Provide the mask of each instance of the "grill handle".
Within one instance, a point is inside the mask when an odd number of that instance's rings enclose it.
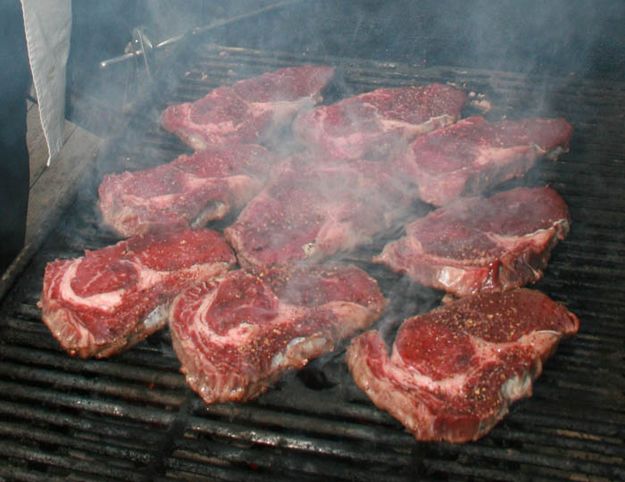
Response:
[[[163,49],[172,45],[187,37],[191,37],[199,35],[221,27],[265,13],[269,12],[301,2],[303,0],[286,0],[263,7],[259,9],[226,19],[219,20],[201,27],[196,27],[182,34],[167,39],[153,45],[141,29],[135,29],[135,32],[141,31],[141,42],[136,42],[136,36],[134,41],[129,45],[130,51],[124,54],[110,59],[104,60],[99,63],[100,68],[104,69],[112,65],[127,61],[133,58],[142,56],[149,57],[154,51]],[[146,64],[146,69],[149,69],[149,60]],[[145,46],[149,43],[149,47]]]

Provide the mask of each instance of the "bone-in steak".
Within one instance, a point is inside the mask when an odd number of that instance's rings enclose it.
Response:
[[[167,322],[168,304],[175,295],[191,284],[213,278],[226,272],[236,261],[233,253],[220,234],[210,230],[182,231],[137,236],[96,251],[87,251],[83,258],[55,260],[46,266],[41,301],[43,320],[64,349],[71,355],[105,357],[126,349],[164,326]]]
[[[287,370],[302,368],[311,359],[333,350],[338,341],[371,324],[380,316],[385,301],[374,280],[358,268],[349,266],[315,267],[305,271],[274,271],[267,276],[257,277],[243,271],[232,271],[219,280],[199,284],[180,294],[172,303],[170,318],[172,341],[188,383],[207,403],[248,400],[262,393]]]
[[[307,66],[289,67],[238,82],[230,86],[219,87],[195,102],[171,105],[162,113],[161,124],[165,129],[177,135],[187,144],[196,150],[200,150],[210,146],[228,143],[256,143],[272,131],[288,125],[295,116],[303,110],[311,108],[321,100],[321,92],[334,74],[334,68],[326,66],[305,65]]]
[[[104,222],[124,237],[140,234],[165,226],[200,227],[210,221],[220,219],[233,209],[239,209],[261,189],[264,176],[272,164],[269,153],[260,145],[239,145],[221,149],[215,148],[180,156],[172,162],[146,170],[107,175],[99,187],[99,206]]]
[[[538,291],[520,289],[502,293],[482,293],[450,304],[426,314],[405,320],[398,331],[390,358],[385,343],[377,331],[368,331],[352,341],[347,353],[347,363],[356,383],[380,409],[387,411],[404,425],[419,440],[443,440],[451,442],[464,442],[480,438],[505,416],[511,403],[532,393],[532,381],[540,375],[543,364],[554,351],[561,337],[575,334],[580,326],[577,317]]]
[[[274,179],[243,210],[234,224],[225,230],[224,234],[235,249],[240,264],[249,269],[261,270],[268,267],[306,261],[316,262],[337,252],[348,251],[362,244],[370,243],[374,235],[392,228],[410,204],[410,199],[396,180],[387,173],[383,163],[368,161],[319,165],[294,161],[281,165]]]
[[[440,84],[430,85],[379,89],[342,100],[332,105],[320,106],[299,116],[294,123],[293,129],[296,136],[323,157],[342,159],[356,159],[375,156],[386,155],[410,141],[419,135],[452,123],[456,121],[466,100],[465,94],[456,88]]]
[[[481,197],[463,198],[407,225],[405,237],[387,244],[381,255],[375,257],[374,261],[384,263],[395,271],[406,273],[414,280],[424,285],[444,290],[457,296],[464,296],[480,291],[499,291],[513,288],[538,281],[542,276],[542,271],[547,264],[552,247],[568,233],[570,221],[567,206],[561,197],[552,188],[517,188],[485,198]]]
[[[563,152],[567,152],[573,128],[563,119],[544,119],[538,118],[515,121],[506,120],[492,123],[477,115],[460,121],[455,124],[418,137],[398,160],[398,171],[417,186],[419,196],[423,201],[438,206],[444,205],[463,195],[480,194],[489,188],[510,179],[523,176],[542,156],[555,159]]]

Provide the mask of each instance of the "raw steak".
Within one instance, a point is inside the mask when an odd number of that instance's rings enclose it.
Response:
[[[196,282],[209,280],[226,272],[236,261],[233,253],[220,234],[210,230],[184,231],[137,236],[97,251],[87,251],[82,258],[55,260],[46,266],[40,306],[43,314],[43,320],[64,349],[72,355],[103,357],[109,356],[133,345],[164,326],[167,322],[168,304],[173,297],[186,287]]]
[[[248,400],[262,393],[287,370],[303,368],[310,360],[334,349],[337,342],[370,325],[379,317],[385,305],[385,301],[374,280],[361,270],[353,266],[315,267],[305,271],[274,271],[268,276],[258,277],[240,270],[231,272],[219,280],[202,283],[180,294],[172,304],[170,318],[172,341],[188,383],[207,403]]]
[[[555,351],[560,338],[575,334],[580,326],[577,317],[538,291],[518,289],[503,293],[483,293],[457,301],[425,314],[405,320],[398,331],[390,358],[385,343],[377,331],[369,331],[353,340],[347,352],[347,362],[355,382],[371,399],[377,407],[388,412],[397,419],[420,441],[442,440],[456,443],[479,439],[507,414],[510,403],[532,394],[532,381],[541,374],[544,361]]]
[[[466,100],[465,93],[451,86],[439,84],[393,88],[382,88],[342,100],[332,105],[320,106],[299,116],[294,123],[293,130],[298,138],[318,152],[319,156],[340,159],[359,159],[364,157],[381,156],[387,155],[398,147],[405,147],[407,142],[419,135],[453,123],[459,118],[461,110]]]
[[[237,82],[233,85],[216,88],[203,98],[194,102],[169,106],[162,114],[161,123],[165,129],[177,135],[187,144],[198,151],[213,145],[232,143],[256,143],[271,132],[288,125],[299,111],[311,108],[321,100],[321,92],[334,74],[334,68],[326,66],[305,65],[297,67],[289,67]]]
[[[479,197],[465,198],[431,212],[426,216],[406,225],[406,236],[386,245],[381,255],[374,258],[374,262],[381,262],[395,271],[405,273],[420,284],[444,290],[457,296],[464,296],[481,291],[502,291],[538,281],[549,260],[551,250],[569,231],[570,221],[567,207],[563,199],[551,188],[526,188],[522,187],[499,193],[487,198]]]
[[[573,128],[563,119],[528,119],[517,121],[505,120],[489,124],[483,117],[475,116],[460,121],[453,125],[419,137],[410,146],[404,155],[399,158],[400,172],[416,184],[419,196],[423,201],[438,206],[444,205],[463,195],[481,194],[487,189],[504,181],[523,176],[542,157],[555,159],[563,152],[567,152]]]
[[[303,164],[296,161],[284,164],[274,180],[265,187],[243,210],[234,224],[225,230],[225,236],[235,249],[240,264],[247,269],[261,270],[268,267],[306,261],[316,262],[335,253],[348,251],[360,245],[371,242],[372,236],[392,228],[410,205],[410,199],[400,185],[386,172],[382,163],[370,161],[360,161],[319,166],[314,163]]]
[[[107,175],[99,188],[99,206],[104,222],[124,237],[140,234],[166,226],[189,227],[200,227],[213,220],[221,219],[232,210],[241,208],[260,190],[265,176],[271,165],[270,156],[263,147],[256,145],[241,145],[225,149],[215,148],[197,152],[192,155],[182,155],[172,162],[146,170]]]

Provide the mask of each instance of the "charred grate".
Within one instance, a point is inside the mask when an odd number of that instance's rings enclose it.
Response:
[[[111,243],[114,237],[99,228],[94,202],[99,173],[88,180],[74,208],[70,209],[4,302],[0,324],[0,478],[23,480],[158,480],[181,479],[237,480],[318,480],[322,478],[353,480],[578,480],[601,481],[625,479],[625,242],[625,84],[565,78],[540,78],[500,72],[438,67],[432,68],[337,58],[315,58],[205,45],[194,52],[178,83],[151,107],[135,113],[125,134],[111,144],[98,166],[101,172],[140,167],[170,160],[185,149],[179,141],[158,128],[157,115],[166,103],[194,100],[215,86],[283,66],[306,62],[333,63],[342,74],[329,96],[345,95],[383,86],[446,80],[489,95],[498,107],[495,115],[564,115],[576,128],[572,149],[559,163],[546,162],[530,173],[526,183],[552,183],[568,201],[574,222],[570,237],[556,248],[540,289],[566,304],[582,318],[581,334],[561,346],[536,384],[534,397],[514,405],[511,414],[482,441],[461,446],[417,443],[391,417],[376,409],[352,383],[342,359],[342,351],[323,357],[301,372],[287,376],[274,389],[253,403],[206,406],[185,386],[167,332],[154,335],[130,351],[107,361],[74,360],[62,353],[42,323],[36,306],[44,264],[51,259],[79,255],[84,248],[95,248]],[[394,310],[387,321],[431,308],[441,296],[429,290],[417,287],[381,269],[373,268]],[[362,265],[370,252],[365,250],[353,257]]]

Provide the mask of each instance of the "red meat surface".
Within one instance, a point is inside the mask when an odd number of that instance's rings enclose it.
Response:
[[[382,253],[373,260],[384,264],[394,271],[408,274],[414,280],[421,284],[443,290],[457,296],[464,296],[481,291],[502,291],[538,281],[549,260],[551,251],[557,242],[565,237],[569,230],[570,220],[567,207],[563,199],[551,188],[526,188],[522,187],[499,193],[487,198],[479,197],[463,198],[445,207],[437,209],[407,225],[405,237],[387,244]]]
[[[240,209],[261,189],[264,179],[272,164],[272,156],[260,145],[238,145],[225,148],[213,148],[187,155],[181,155],[172,162],[145,170],[107,175],[99,187],[99,206],[104,222],[122,236],[127,237],[167,227],[201,227],[211,221],[221,219],[232,210]]]
[[[46,266],[40,305],[44,322],[61,345],[69,354],[84,357],[106,357],[126,349],[166,325],[168,304],[175,295],[193,283],[209,280],[226,272],[236,261],[233,253],[220,234],[209,230],[185,230],[137,236],[96,251],[86,251],[85,257],[55,260]]]
[[[512,402],[532,394],[532,382],[541,374],[544,362],[555,350],[561,338],[575,334],[579,327],[579,320],[563,306],[536,290],[518,289],[503,293],[483,293],[460,300],[419,316],[405,320],[398,331],[390,357],[385,343],[377,331],[369,331],[353,340],[347,352],[347,362],[355,382],[369,397],[377,407],[388,412],[402,423],[418,440],[460,442],[475,440],[485,435],[505,416]]]
[[[489,124],[483,117],[475,116],[460,121],[455,124],[418,137],[398,160],[398,171],[416,185],[420,199],[436,206],[444,206],[459,197],[480,194],[489,188],[508,180],[523,176],[542,156],[554,159],[568,150],[573,128],[563,119],[544,119],[538,118],[515,121],[505,120]]]
[[[464,92],[453,87],[441,84],[390,88],[382,88],[342,100],[334,104],[317,107],[298,116],[293,126],[294,134],[320,156],[339,159],[358,159],[386,155],[405,145],[419,135],[453,123],[459,118],[461,110],[466,100]]]
[[[294,117],[301,111],[311,108],[322,99],[321,92],[333,76],[335,70],[330,66],[306,65],[295,67],[288,67],[237,82],[231,86],[224,86],[214,89],[201,99],[194,102],[172,105],[165,109],[161,117],[161,123],[164,129],[177,135],[188,145],[198,151],[214,145],[246,143],[257,143],[273,131],[289,125]]]
[[[242,267],[258,271],[273,266],[320,260],[336,253],[345,252],[372,241],[373,236],[394,227],[411,202],[410,198],[381,162],[365,161],[320,165],[314,162],[304,163],[293,161],[282,165],[274,178],[246,207],[240,214],[236,222],[224,231],[227,240],[232,244]]]
[[[370,325],[379,317],[385,305],[385,301],[374,280],[363,271],[352,266],[316,267],[305,270],[273,271],[262,278],[240,270],[230,272],[220,279],[202,283],[183,292],[172,303],[170,321],[172,340],[188,384],[201,396],[206,403],[249,400],[262,393],[287,370],[302,368],[310,360],[334,349],[337,342]]]

